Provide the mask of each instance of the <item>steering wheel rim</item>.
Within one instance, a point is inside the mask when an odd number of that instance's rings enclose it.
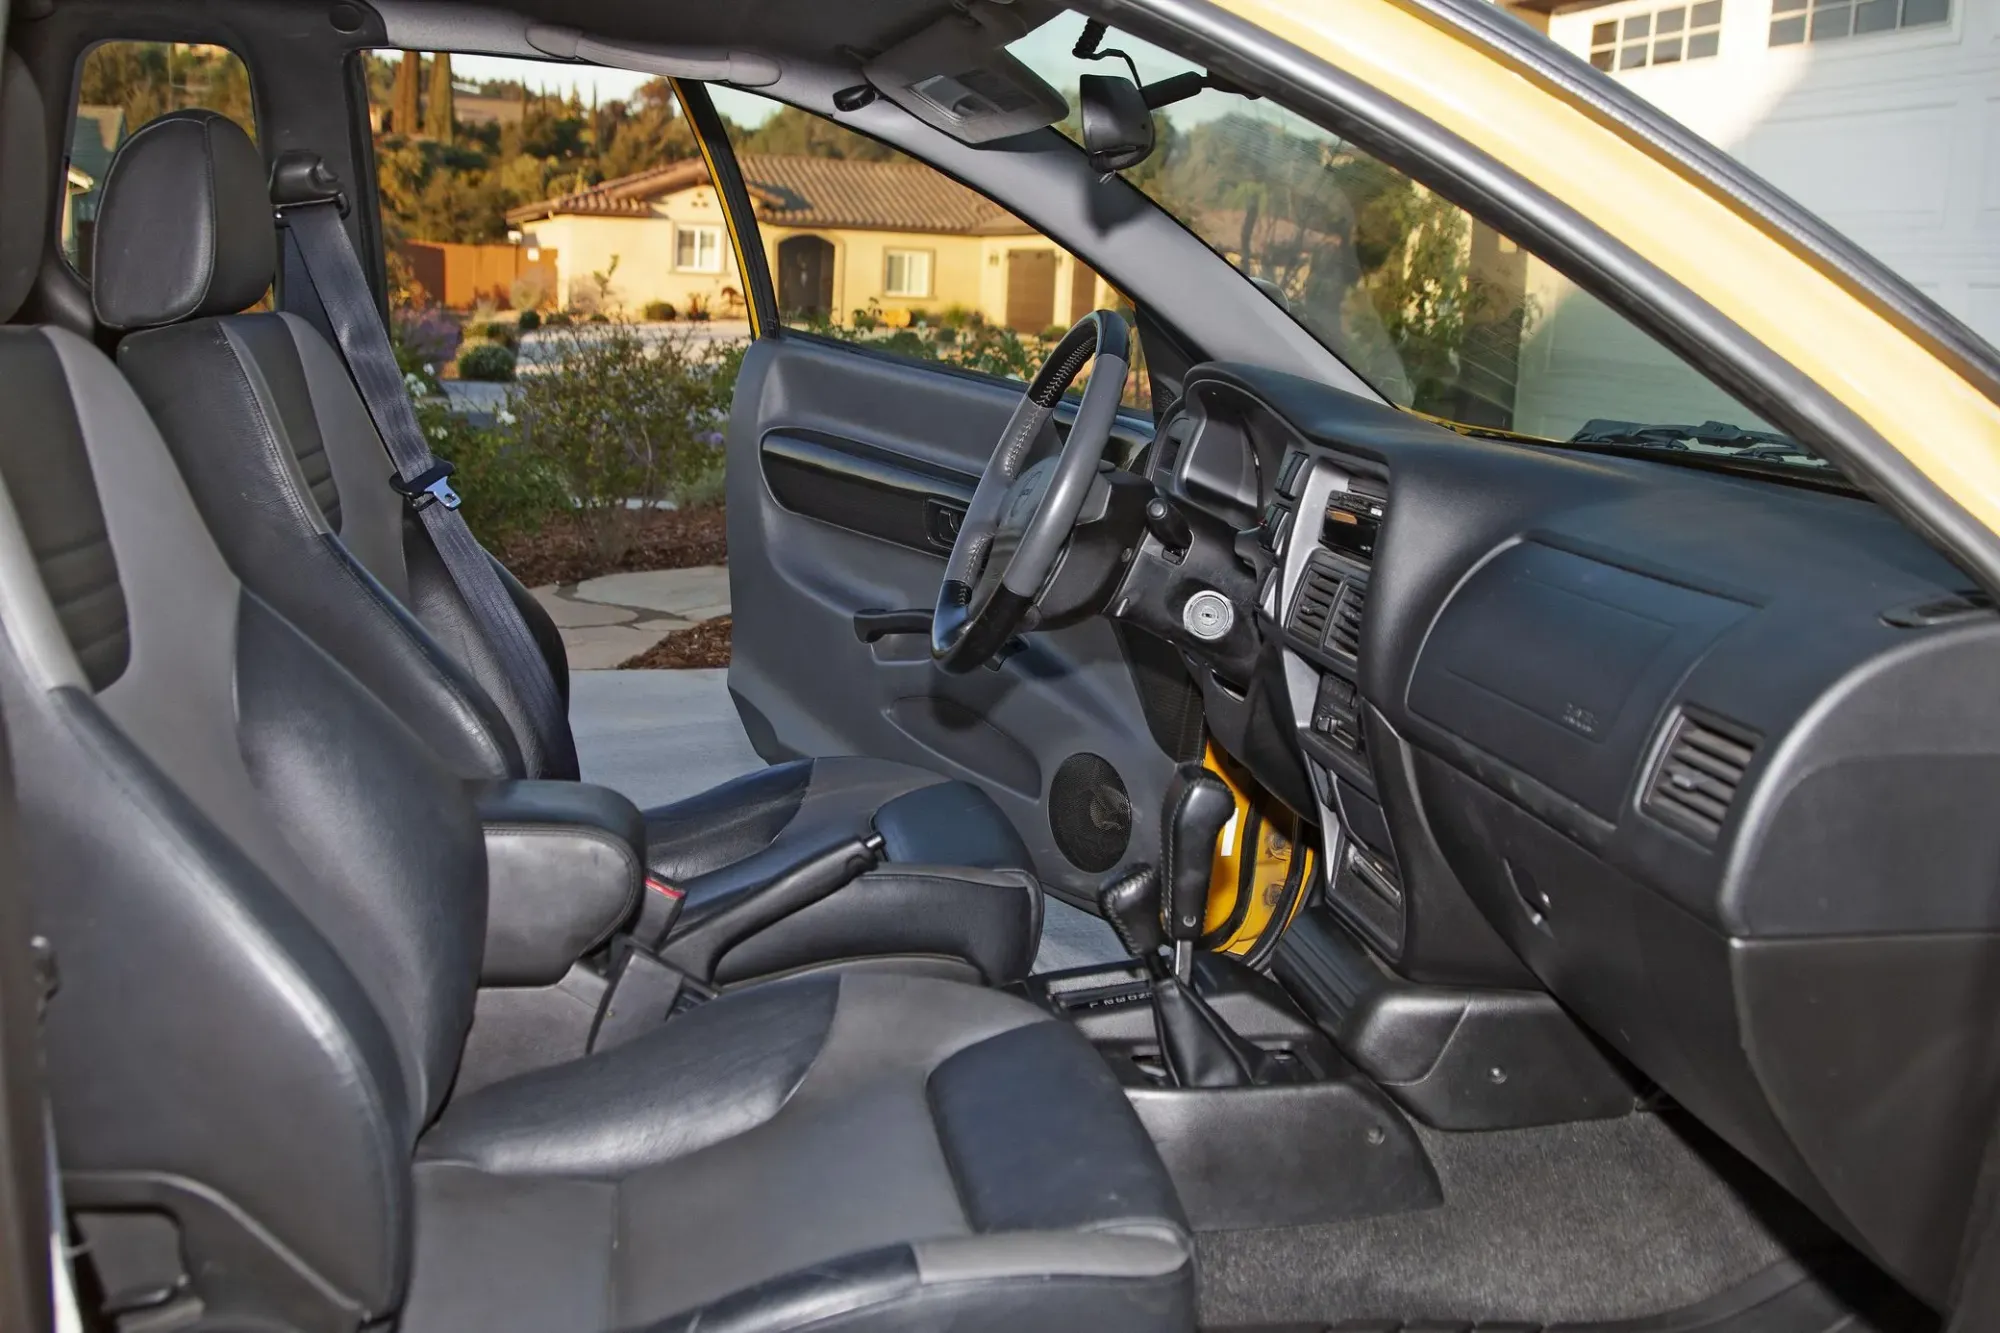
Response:
[[[1080,319],[1046,357],[1024,393],[985,468],[962,521],[941,584],[932,620],[932,658],[941,669],[955,674],[973,670],[999,652],[1025,620],[1063,552],[1106,447],[1119,406],[1130,358],[1130,331],[1121,315],[1098,309]],[[999,579],[982,578],[993,539],[1009,509],[1032,447],[1071,384],[1093,358],[1097,363],[1062,451]]]

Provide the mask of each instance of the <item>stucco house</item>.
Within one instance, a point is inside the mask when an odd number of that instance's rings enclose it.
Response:
[[[1068,322],[1114,297],[1092,270],[985,198],[918,163],[750,154],[740,160],[782,306],[788,316],[812,313],[848,323],[854,310],[878,307],[893,320],[900,312],[938,314],[957,307],[1029,334]],[[684,313],[697,297],[714,315],[741,310],[743,285],[706,165],[696,159],[679,161],[512,210],[506,215],[521,247],[556,250],[559,297],[565,306],[589,305],[598,298],[598,274],[608,279],[609,303],[637,313],[649,302],[666,301]]]

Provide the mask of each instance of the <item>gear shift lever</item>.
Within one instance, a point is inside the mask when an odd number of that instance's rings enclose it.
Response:
[[[1157,873],[1152,866],[1141,864],[1126,874],[1104,885],[1098,896],[1099,907],[1121,944],[1132,957],[1140,959],[1155,958],[1164,940]]]
[[[1198,763],[1181,764],[1166,788],[1162,873],[1166,938],[1172,945],[1174,977],[1185,985],[1191,977],[1194,949],[1204,922],[1214,854],[1219,837],[1235,813],[1235,796],[1220,778]]]

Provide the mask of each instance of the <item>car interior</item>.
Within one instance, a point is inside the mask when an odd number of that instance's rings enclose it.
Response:
[[[1285,102],[1283,88],[1152,3],[1066,9],[1047,0],[750,0],[727,6],[426,0],[13,0],[0,75],[0,707],[10,788],[0,926],[8,1034],[0,1227],[74,1289],[18,1288],[88,1329],[510,1330],[1353,1330],[1357,1333],[1880,1333],[1941,1328],[1962,1286],[2000,1094],[1999,618],[1974,574],[1760,403],[1697,430],[1596,417],[1567,440],[1416,410],[1351,324],[1334,334],[1120,172],[1155,154],[1154,111],[1198,95]],[[650,810],[582,776],[563,643],[543,604],[476,541],[414,415],[384,327],[384,242],[361,56],[417,48],[596,64],[671,76],[730,215],[754,322],[725,431],[734,709],[766,768]],[[747,89],[893,147],[1007,209],[1102,274],[1130,304],[1081,314],[1023,380],[957,370],[786,326],[711,89]],[[193,105],[130,126],[100,182],[87,277],[61,251],[77,69],[109,39],[227,45],[249,68],[258,131]],[[1101,916],[1119,945],[1082,967],[1037,968],[1047,921]],[[1043,24],[1085,19],[1073,92],[1009,51]],[[1187,59],[1198,72],[1149,84],[1107,47],[1127,32]],[[38,1039],[48,1109],[28,1099]]]

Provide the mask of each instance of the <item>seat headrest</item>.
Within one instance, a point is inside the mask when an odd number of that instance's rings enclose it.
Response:
[[[98,321],[115,330],[134,330],[161,326],[192,318],[236,313],[255,303],[271,285],[276,267],[276,234],[262,156],[247,134],[227,117],[209,110],[182,110],[144,124],[118,150],[107,173],[97,217],[92,266],[93,304]]]
[[[45,118],[40,94],[24,62],[10,50],[0,56],[0,198],[6,201],[5,213],[0,213],[0,323],[12,317],[27,297],[39,267],[50,223],[48,208],[50,182]]]

